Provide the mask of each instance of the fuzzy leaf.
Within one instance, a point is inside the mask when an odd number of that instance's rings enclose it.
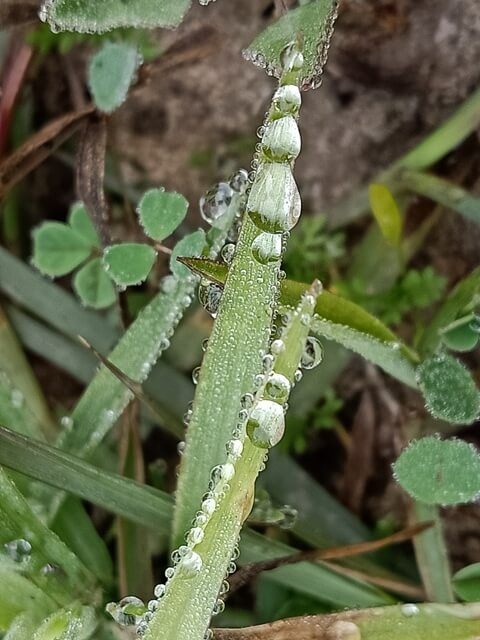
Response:
[[[369,187],[369,196],[371,209],[376,220],[384,237],[391,246],[398,247],[400,243],[402,235],[403,223],[402,215],[392,194],[388,187],[383,184],[371,184]]]
[[[300,34],[303,40],[303,47],[304,63],[300,78],[305,88],[314,88],[320,84],[321,74],[326,61],[327,53],[337,9],[337,0],[314,0],[289,12],[274,23],[258,36],[244,53],[245,58],[265,69],[269,75],[280,77],[282,72],[281,59],[281,51]]]
[[[92,245],[90,246],[100,247],[100,241],[96,229],[86,208],[83,203],[79,202],[73,204],[70,210],[68,220],[70,226],[87,241]]]
[[[183,195],[173,192],[166,192],[162,189],[153,189],[146,192],[139,204],[138,211],[140,222],[148,236],[160,242],[172,234],[184,219],[188,208],[188,202]]]
[[[124,43],[107,43],[91,60],[88,74],[89,86],[96,105],[100,110],[106,113],[111,113],[125,101],[130,87],[134,79],[140,60],[137,49]]]
[[[431,436],[410,443],[393,466],[395,478],[408,493],[418,501],[428,504],[451,505],[468,502],[474,500],[480,492],[480,456],[473,446],[460,440],[442,440],[437,437]]]
[[[107,274],[100,258],[95,258],[87,263],[75,276],[73,283],[74,289],[84,305],[90,307],[97,309],[102,309],[110,306],[116,301],[116,294],[115,289],[110,279]]]
[[[34,248],[32,262],[37,269],[48,276],[62,276],[70,272],[78,266],[89,257],[91,250],[91,243],[87,241],[85,237],[81,235],[75,230],[61,223],[55,222],[46,222],[33,231],[33,242]]]
[[[167,27],[172,28],[179,25],[191,4],[191,0],[138,0],[104,0],[100,2],[96,0],[45,0],[40,11],[40,18],[49,22],[53,30],[76,31],[86,33],[102,33],[118,27],[135,27],[144,28]]]
[[[445,420],[453,424],[472,424],[480,414],[480,394],[468,370],[457,360],[448,354],[439,353],[426,360],[417,368],[416,375],[418,384],[424,395],[427,408],[432,415],[436,418]]]
[[[200,256],[205,246],[205,233],[201,228],[181,239],[174,247],[170,260],[170,268],[173,273],[178,276],[185,276],[189,273],[189,269],[185,266],[177,261],[177,257],[183,257]]]
[[[480,563],[475,563],[461,569],[454,575],[452,580],[454,589],[458,596],[463,600],[469,602],[480,601]]]
[[[112,246],[105,249],[103,258],[103,262],[108,274],[117,285],[122,286],[129,286],[139,284],[145,280],[150,272],[154,263],[156,257],[156,253],[154,249],[148,245],[137,243],[126,243]]]

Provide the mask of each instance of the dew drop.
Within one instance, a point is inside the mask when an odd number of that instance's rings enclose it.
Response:
[[[195,385],[199,384],[198,383],[201,369],[201,367],[199,366],[192,370],[192,380]]]
[[[222,599],[218,598],[213,608],[212,612],[212,616],[214,616],[218,615],[224,611],[225,609],[225,603]]]
[[[213,514],[216,508],[216,503],[215,498],[211,497],[203,500],[201,507],[201,510],[209,517]]]
[[[272,372],[268,378],[265,387],[265,398],[280,404],[284,404],[288,398],[291,390],[291,386],[289,381],[283,374]]]
[[[235,253],[236,247],[236,245],[232,243],[228,243],[222,248],[221,252],[221,256],[223,260],[226,264],[230,264],[232,261]]]
[[[254,408],[249,417],[246,428],[249,437],[253,445],[265,449],[275,446],[281,439],[284,433],[285,427],[285,419],[283,409],[278,403],[268,400],[261,400]]]
[[[184,441],[180,441],[177,445],[177,452],[179,456],[181,456],[183,455],[185,450],[186,444]]]
[[[245,169],[241,169],[232,175],[229,181],[230,186],[232,190],[238,193],[244,193],[247,188],[249,182],[248,173]]]
[[[265,157],[271,162],[289,162],[297,158],[301,150],[301,141],[299,129],[296,121],[293,116],[285,116],[285,117],[275,120],[269,124],[262,141],[262,150]]]
[[[208,345],[208,343],[209,339],[207,338],[203,340],[202,345],[202,351],[205,352],[206,352]]]
[[[72,418],[69,416],[63,416],[60,421],[61,426],[67,431],[71,431],[73,428],[74,423]]]
[[[300,108],[302,100],[299,88],[295,85],[285,85],[278,88],[273,97],[273,103],[274,109],[282,114],[297,114]]]
[[[303,371],[302,373],[301,369],[297,369],[294,374],[294,380],[296,383],[300,382],[303,376]]]
[[[283,516],[278,522],[278,526],[283,529],[287,530],[293,528],[297,520],[298,516],[298,511],[294,508],[289,505],[285,505],[280,509]]]
[[[192,527],[189,531],[187,535],[187,543],[194,546],[201,543],[204,537],[204,532],[202,527]]]
[[[323,359],[323,348],[319,340],[313,336],[309,336],[306,341],[305,348],[300,361],[300,365],[303,369],[308,370],[313,369],[321,363]]]
[[[272,370],[274,362],[274,358],[272,354],[267,354],[263,356],[262,361],[263,368],[265,373],[269,373]]]
[[[198,291],[198,298],[200,303],[209,314],[214,318],[216,317],[223,291],[221,287],[213,283],[204,284],[200,283]]]
[[[252,254],[256,261],[264,265],[271,263],[276,262],[280,259],[282,252],[282,244],[281,235],[262,232],[254,240],[251,247]]]
[[[419,613],[419,609],[417,605],[412,603],[407,603],[401,606],[401,612],[403,616],[408,617],[412,617],[418,614]]]
[[[224,182],[220,182],[202,196],[199,203],[200,213],[203,219],[209,224],[213,226],[222,218],[227,211],[232,199],[233,191],[230,185]]]
[[[30,558],[32,550],[32,545],[26,540],[21,538],[9,542],[4,544],[5,551],[8,555],[13,561],[18,563],[26,561]]]
[[[331,625],[327,631],[326,638],[329,640],[361,640],[361,633],[359,627],[355,623],[348,621],[336,621]]]
[[[236,461],[242,455],[243,449],[243,442],[239,439],[232,439],[227,442],[226,446],[227,454]]]
[[[173,293],[176,287],[177,283],[177,278],[173,275],[168,275],[163,277],[160,283],[160,288],[163,293],[168,294]]]
[[[200,555],[196,552],[190,549],[189,549],[187,553],[183,556],[178,566],[179,574],[182,578],[186,578],[187,579],[195,577],[201,571],[203,563]]]
[[[14,408],[20,409],[23,405],[25,399],[23,394],[20,390],[16,389],[14,389],[11,393],[11,402]]]
[[[245,393],[241,398],[240,403],[242,408],[247,410],[251,408],[252,407],[254,402],[254,398],[253,394],[249,393]]]
[[[166,588],[164,584],[157,584],[154,589],[154,594],[157,599],[163,597]]]
[[[297,42],[292,42],[287,45],[283,49],[280,54],[280,62],[284,73],[285,72],[289,72],[299,70],[301,69],[304,63],[304,58],[303,54],[299,49]]]
[[[142,600],[134,596],[128,596],[119,601],[118,603],[113,602],[106,604],[106,610],[119,625],[123,627],[138,625],[141,621],[146,609],[145,605]]]
[[[272,354],[277,355],[285,351],[285,344],[283,340],[281,339],[277,339],[272,342],[270,349]]]

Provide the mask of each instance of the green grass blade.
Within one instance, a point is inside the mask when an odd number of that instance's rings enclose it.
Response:
[[[42,589],[35,585],[17,571],[4,567],[0,562],[0,631],[7,631],[16,617],[25,612],[28,616],[29,620],[24,620],[18,632],[16,637],[21,638],[20,631],[26,631],[37,626],[42,619],[56,608],[56,603]],[[28,636],[25,640],[31,640],[32,636]]]

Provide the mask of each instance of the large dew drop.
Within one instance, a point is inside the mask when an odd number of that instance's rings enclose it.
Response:
[[[5,551],[8,555],[13,561],[18,563],[26,561],[30,558],[32,550],[32,546],[27,540],[23,539],[17,539],[7,543],[4,546]]]
[[[268,378],[265,387],[265,395],[266,399],[271,400],[279,404],[284,404],[287,400],[290,393],[291,387],[289,380],[283,375],[278,373],[272,372]]]
[[[280,234],[274,234],[262,232],[254,240],[251,248],[252,254],[256,261],[264,265],[278,261],[281,257],[282,249],[282,239]]]
[[[247,211],[255,225],[263,231],[270,233],[281,233],[291,230],[298,222],[301,212],[301,201],[299,192],[290,167],[288,164],[264,163],[258,169],[254,183],[251,190],[247,205]]]
[[[201,283],[198,290],[198,298],[200,303],[209,314],[214,318],[216,317],[223,291],[221,287],[213,283],[205,284]]]
[[[304,62],[304,57],[298,46],[297,42],[292,42],[285,47],[282,51],[280,55],[280,61],[284,72],[289,72],[296,71],[300,70],[303,66]]]
[[[294,117],[289,115],[275,120],[269,124],[262,140],[262,151],[266,159],[273,162],[289,162],[297,158],[301,149],[301,139],[299,129],[296,121]]]
[[[222,182],[216,185],[202,196],[199,203],[200,211],[202,218],[210,225],[215,226],[225,214],[231,202],[233,195],[233,191],[231,187],[228,183]]]
[[[319,340],[313,336],[309,336],[306,342],[304,351],[301,357],[300,364],[302,368],[307,370],[312,369],[319,365],[323,359],[323,347]]]
[[[113,602],[107,604],[105,609],[120,626],[125,627],[138,625],[141,621],[146,609],[145,605],[142,600],[134,596],[127,596],[117,603]]]
[[[283,409],[278,403],[268,400],[261,400],[254,408],[249,417],[246,428],[248,436],[253,444],[259,448],[268,449],[278,444],[283,436],[285,429],[285,419]]]
[[[187,579],[195,577],[201,571],[202,565],[202,559],[200,555],[196,552],[192,550],[188,550],[182,558],[179,563],[177,569],[181,577]]]
[[[296,115],[301,107],[302,100],[299,88],[295,85],[285,85],[278,88],[273,97],[273,103],[274,113],[278,116],[289,115]]]

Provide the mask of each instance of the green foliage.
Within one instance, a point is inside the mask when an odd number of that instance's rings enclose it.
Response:
[[[370,207],[383,235],[389,244],[394,247],[399,247],[402,238],[403,222],[403,217],[393,196],[390,190],[386,185],[373,183],[369,187],[369,191]]]
[[[453,576],[452,581],[455,592],[463,601],[470,602],[480,601],[480,563],[476,563],[465,567],[460,570]]]
[[[411,269],[401,276],[392,287],[380,293],[369,294],[369,284],[355,277],[336,283],[336,287],[342,295],[354,301],[358,304],[368,309],[387,324],[398,324],[407,313],[418,310],[427,308],[439,300],[445,288],[446,279],[436,273],[432,267],[427,267],[422,270]]]
[[[445,420],[453,424],[470,424],[476,420],[480,413],[480,394],[468,370],[457,360],[448,354],[438,353],[420,364],[416,373],[418,384],[424,395],[428,410],[434,417]]]
[[[53,31],[63,30],[90,33],[101,33],[119,27],[139,27],[143,28],[170,27],[178,26],[191,4],[191,0],[162,0],[161,5],[155,0],[137,0],[127,3],[122,0],[104,0],[100,3],[95,0],[45,0],[40,11],[41,19],[48,21]]]
[[[126,100],[129,89],[135,78],[140,61],[137,49],[124,43],[113,43],[106,43],[103,47],[93,58],[90,63],[88,75],[89,86],[96,106],[105,113],[111,113],[120,106]]]
[[[76,273],[73,280],[73,287],[76,293],[84,305],[96,309],[102,309],[111,306],[116,301],[116,292],[111,280],[104,269],[101,258],[95,258],[91,260]]]
[[[403,452],[394,465],[395,478],[408,493],[417,500],[427,504],[452,505],[473,501],[480,493],[480,457],[476,449],[471,445],[459,440],[442,440],[437,437],[431,436],[412,442]]]
[[[100,239],[90,216],[82,203],[76,203],[72,205],[69,213],[68,220],[69,225],[88,242],[90,246],[100,248]]]
[[[177,261],[177,257],[186,257],[197,256],[201,254],[205,245],[205,232],[200,229],[181,239],[174,247],[170,260],[170,270],[178,277],[186,277],[189,273],[189,268]]]
[[[480,316],[471,313],[460,318],[446,326],[441,330],[443,343],[451,350],[462,352],[467,352],[473,350],[478,344],[480,340]]]
[[[322,215],[302,217],[292,233],[285,253],[283,265],[290,279],[306,282],[312,281],[315,277],[325,282],[331,279],[331,272],[335,265],[336,261],[343,257],[345,253],[345,238],[343,233],[339,232],[332,233],[326,230],[326,218]]]
[[[261,33],[244,52],[244,56],[258,65],[266,69],[268,73],[280,77],[282,71],[281,54],[285,47],[299,35],[303,48],[304,63],[301,72],[300,82],[307,87],[319,85],[321,73],[326,60],[326,56],[336,13],[336,0],[314,0],[289,12]]]
[[[147,278],[152,268],[156,258],[156,251],[148,245],[137,243],[125,243],[118,245],[113,245],[106,248],[103,255],[103,263],[108,274],[117,285],[123,287],[140,284]]]
[[[92,247],[87,239],[69,226],[55,222],[45,222],[33,232],[34,253],[32,263],[43,273],[50,276],[63,276],[77,267],[89,257]]]
[[[146,192],[139,204],[138,209],[139,220],[146,234],[153,239],[160,242],[172,234],[185,218],[188,208],[188,202],[182,195],[175,192],[167,192],[163,189],[153,189]]]

